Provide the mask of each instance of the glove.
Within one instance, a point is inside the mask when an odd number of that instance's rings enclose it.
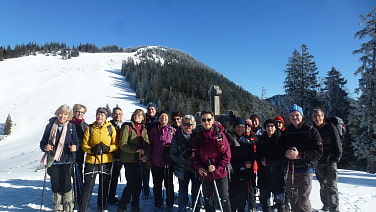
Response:
[[[102,153],[109,153],[110,149],[110,146],[105,145],[102,141],[100,144],[101,145]]]
[[[99,144],[95,145],[95,146],[91,148],[91,152],[95,155],[100,155],[102,152],[102,148],[101,144]]]

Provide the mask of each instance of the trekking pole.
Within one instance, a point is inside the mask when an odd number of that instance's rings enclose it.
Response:
[[[143,191],[144,187],[143,182],[143,175],[142,160],[142,155],[139,151],[139,165],[140,169],[141,185],[141,189],[142,199],[144,199],[144,196],[145,192]]]
[[[46,182],[47,176],[47,168],[45,165],[45,170],[44,179],[42,192],[41,199],[40,207],[40,211],[42,211],[44,196]]]
[[[218,200],[220,208],[221,211],[223,212],[223,209],[220,196],[219,194],[217,185],[215,180],[214,173],[213,171],[212,173],[213,181],[215,190]],[[207,161],[209,161],[209,165],[212,165],[210,159]]]
[[[105,204],[104,191],[104,172],[103,157],[103,153],[101,149],[100,153],[101,155],[101,187],[100,185],[101,189],[101,196],[102,210],[100,211],[107,212],[109,211],[105,209],[105,206],[106,202]]]
[[[73,187],[74,192],[73,196],[75,201],[75,207],[74,205],[75,209],[74,212],[77,212],[79,210],[78,205],[78,196],[77,179],[77,172],[76,167],[75,169],[77,163],[76,162],[76,152],[72,152],[73,156],[74,166],[70,168],[73,169],[73,179],[74,189]]]
[[[193,210],[191,211],[195,212],[198,202],[200,195],[202,192],[202,185],[204,180],[204,176],[203,175],[201,182],[197,195],[194,205]]]
[[[91,175],[91,179],[90,181],[92,182],[94,177],[96,166],[97,159],[97,155],[94,155],[94,162],[92,171]],[[79,209],[85,211],[85,209],[86,211],[90,200],[89,196],[90,198],[91,193],[88,192],[87,197],[85,204],[84,206],[83,204],[83,208]],[[85,181],[85,184],[89,183]],[[83,200],[84,199],[81,199],[81,203]],[[91,172],[87,173],[87,174],[91,174],[89,173]],[[92,183],[95,184],[95,183],[96,182]]]

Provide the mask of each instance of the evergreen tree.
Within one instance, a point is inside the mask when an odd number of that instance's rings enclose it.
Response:
[[[320,107],[325,109],[327,116],[339,116],[347,122],[350,108],[350,103],[348,95],[349,95],[347,91],[346,93],[345,86],[348,81],[344,79],[339,71],[333,67],[328,72],[325,78],[323,91],[324,93],[324,97],[325,107]]]
[[[4,129],[4,135],[9,135],[11,134],[11,130],[13,123],[10,115],[8,114],[5,124]]]
[[[298,104],[302,106],[305,114],[309,115],[314,108],[319,104],[316,97],[319,86],[317,79],[318,71],[315,63],[313,60],[314,57],[308,53],[308,49],[306,45],[302,43],[301,47],[302,51],[301,55],[296,49],[292,52],[292,57],[289,58],[289,62],[285,71],[286,77],[284,83],[284,88],[288,98],[288,101],[290,105],[294,103]]]
[[[365,126],[366,128],[353,143],[355,155],[359,158],[366,158],[368,162],[368,171],[371,173],[376,173],[375,165],[376,157],[376,135],[375,131],[376,125],[376,109],[375,111],[376,103],[376,7],[365,16],[361,15],[361,23],[365,23],[364,28],[355,33],[355,38],[361,39],[370,39],[361,45],[361,48],[354,51],[353,54],[360,54],[361,65],[354,74],[360,75],[359,84],[357,91],[361,93],[359,100],[361,105],[360,109],[362,110],[363,117],[361,121],[361,127]]]

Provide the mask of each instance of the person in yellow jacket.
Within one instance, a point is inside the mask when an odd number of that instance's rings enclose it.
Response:
[[[91,197],[94,184],[95,184],[96,176],[99,172],[99,186],[97,203],[98,207],[98,211],[102,211],[106,209],[107,198],[108,194],[109,184],[113,157],[111,153],[118,149],[118,143],[116,134],[116,130],[107,119],[109,113],[107,109],[103,107],[99,107],[96,112],[96,121],[85,129],[82,146],[82,150],[87,153],[85,161],[83,190],[81,195],[80,212],[86,212]]]

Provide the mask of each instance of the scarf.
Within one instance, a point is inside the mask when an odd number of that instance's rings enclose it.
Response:
[[[61,157],[63,151],[65,139],[67,131],[67,126],[69,122],[65,122],[67,123],[64,123],[63,128],[59,141],[55,150],[54,160],[59,161]],[[53,145],[55,144],[56,140],[56,136],[58,128],[58,126],[57,121],[55,121],[52,126],[50,133],[49,142]]]
[[[71,121],[71,122],[77,126],[82,124],[85,120],[83,119],[76,119],[74,116]]]

